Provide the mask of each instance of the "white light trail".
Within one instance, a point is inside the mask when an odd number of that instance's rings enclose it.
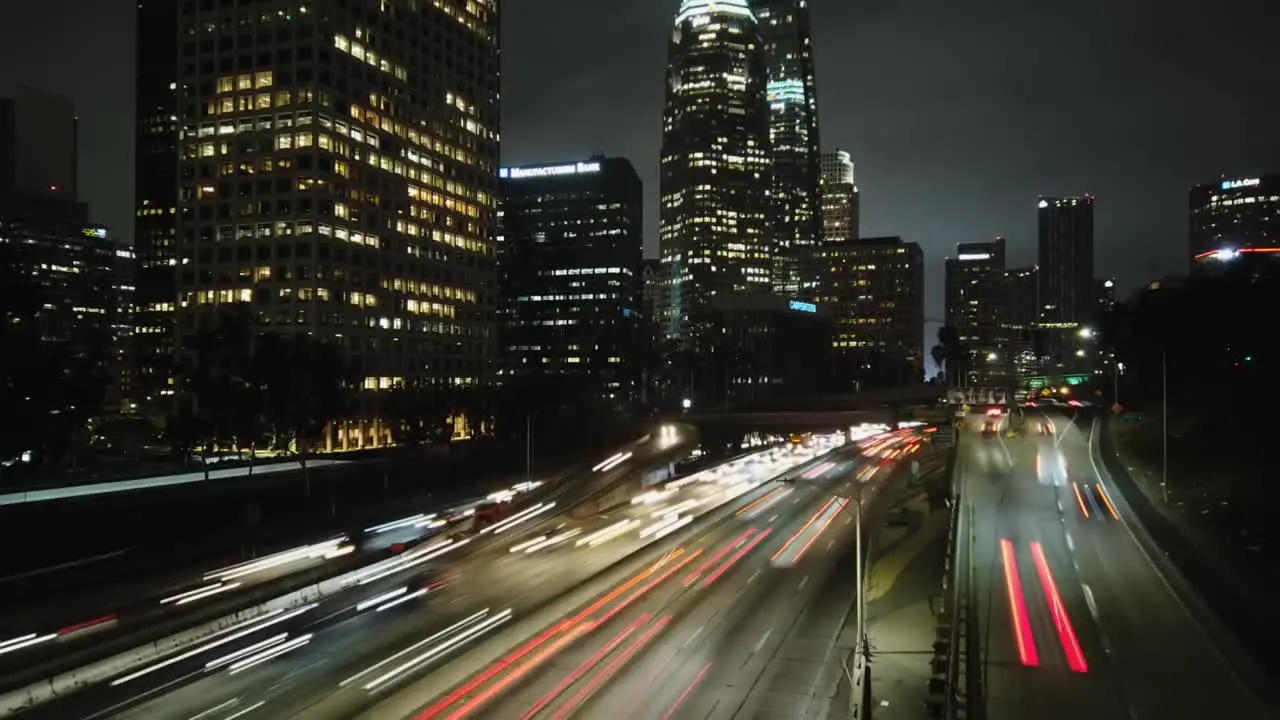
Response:
[[[486,608],[404,649],[344,680],[339,683],[339,687],[344,687],[367,674],[423,646],[460,631],[466,627],[482,620],[489,612],[489,608]]]

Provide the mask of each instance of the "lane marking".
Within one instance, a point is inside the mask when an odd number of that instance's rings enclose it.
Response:
[[[798,586],[798,589],[802,589],[808,581],[809,577],[807,574],[800,582]]]
[[[682,650],[687,647],[704,631],[705,625],[697,628],[691,636],[685,641],[681,647]]]
[[[756,644],[752,651],[752,654],[758,653],[762,648],[772,633],[773,628],[771,627],[764,632],[764,633]]]
[[[1075,552],[1074,542],[1072,537],[1069,532],[1064,533],[1067,545],[1070,551]]]
[[[1099,614],[1093,593],[1089,585],[1082,583],[1082,586],[1086,601],[1088,607],[1091,615],[1096,623],[1099,619]]]

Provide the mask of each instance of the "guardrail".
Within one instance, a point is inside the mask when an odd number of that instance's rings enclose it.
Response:
[[[981,656],[978,606],[973,564],[970,556],[973,543],[973,508],[962,486],[962,477],[956,451],[952,455],[949,534],[945,560],[942,601],[932,662],[927,705],[930,715],[948,720],[980,720],[985,717],[985,703]]]

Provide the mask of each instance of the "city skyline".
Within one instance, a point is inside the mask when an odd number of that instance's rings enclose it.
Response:
[[[1185,269],[1187,188],[1222,177],[1253,177],[1280,168],[1280,143],[1260,130],[1280,118],[1275,101],[1246,90],[1258,87],[1248,55],[1263,44],[1215,40],[1260,31],[1262,24],[1248,19],[1265,8],[1261,2],[1246,2],[1225,13],[1191,16],[1182,6],[1165,7],[1171,29],[1164,37],[1145,33],[1135,43],[1126,30],[1138,20],[1108,9],[1109,24],[1098,31],[1127,41],[1101,44],[1106,50],[1081,59],[1066,48],[1072,25],[1065,8],[1019,8],[1017,12],[962,17],[944,4],[901,10],[818,4],[814,9],[814,43],[821,83],[824,149],[849,148],[859,169],[865,235],[898,234],[921,243],[926,255],[929,316],[941,314],[943,259],[952,243],[1003,235],[1009,239],[1010,265],[1034,263],[1036,196],[1092,192],[1101,199],[1097,222],[1099,274],[1118,276],[1123,297],[1145,280]],[[596,152],[633,158],[647,188],[646,250],[656,253],[656,172],[661,106],[661,74],[675,1],[609,8],[574,0],[563,2],[564,19],[551,26],[538,8],[516,4],[504,9],[508,29],[504,54],[504,164],[530,164],[549,157],[585,157]],[[19,79],[18,67],[0,72],[0,88],[22,81],[71,98],[82,118],[82,195],[99,219],[121,236],[135,238],[130,172],[132,128],[132,2],[64,2],[16,7],[0,37],[18,54],[50,46],[95,47],[84,54],[57,53]],[[1214,88],[1212,97],[1187,110],[1178,98],[1185,73],[1226,52],[1246,59]],[[1232,134],[1199,144],[1185,140],[1224,117],[1232,117]],[[886,69],[874,59],[887,56],[909,32],[913,61]],[[955,54],[955,42],[974,31],[992,37],[980,54]],[[1080,75],[1065,86],[1050,86],[1031,79],[1074,64]],[[1064,91],[1082,98],[1065,113],[1050,112]],[[927,215],[915,211],[920,198],[945,188]],[[1158,65],[1175,47],[1187,52],[1185,60]],[[916,108],[943,103],[955,113],[922,113]],[[1192,33],[1204,40],[1190,47],[1176,39]],[[1146,77],[1140,86],[1107,77]],[[1087,17],[1093,9],[1076,6],[1070,16]],[[563,112],[570,93],[578,112]],[[1142,73],[1120,73],[1120,68],[1141,66]],[[966,236],[958,239],[951,225],[963,226]],[[603,72],[605,55],[619,58]],[[1018,38],[1037,36],[1035,48]]]

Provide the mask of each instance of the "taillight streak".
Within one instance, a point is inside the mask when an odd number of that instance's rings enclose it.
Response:
[[[709,587],[734,565],[738,561],[757,546],[767,537],[772,533],[772,528],[768,528],[754,537],[748,544],[739,550],[732,556],[704,581],[703,586],[705,588]]]
[[[580,637],[593,629],[588,625],[582,625],[571,629],[563,635],[552,642],[526,662],[504,676],[469,700],[448,716],[449,720],[460,720],[479,708],[495,696],[539,667]]]
[[[1010,539],[1001,539],[1000,547],[1013,628],[1020,658],[1023,665],[1030,666],[1039,666],[1039,658],[1032,631],[1014,546]]]
[[[1108,493],[1103,485],[1099,483],[1095,486],[1107,509],[1112,518],[1116,520],[1119,520],[1118,514],[1110,498]]]
[[[1041,543],[1034,540],[1031,544],[1031,550],[1049,605],[1052,617],[1066,656],[1068,665],[1074,672],[1083,673],[1088,671],[1088,665],[1074,628],[1071,622],[1048,563]]]
[[[822,515],[835,502],[835,498],[832,497],[797,531],[771,559],[775,561],[786,553],[790,548]]]
[[[1082,514],[1086,519],[1090,517],[1088,509],[1086,505],[1078,483],[1073,483],[1073,488],[1078,505]]]
[[[537,701],[521,716],[521,720],[530,720],[552,703],[557,698],[589,672],[637,630],[652,619],[652,614],[646,613],[640,617],[631,625],[626,628],[564,678],[554,687]]]
[[[750,528],[722,548],[695,570],[686,577],[683,583],[685,587],[692,585],[705,572],[722,559],[730,552],[739,547],[753,534],[757,532],[756,528]]]
[[[651,626],[647,631],[628,646],[608,665],[596,675],[553,716],[553,720],[563,720],[569,717],[586,702],[628,662],[673,620],[673,616],[667,614]]]
[[[834,510],[828,514],[826,518],[813,534],[809,540],[796,554],[793,562],[798,562],[817,539],[821,536],[834,520],[838,513],[843,510],[848,501],[847,497],[838,500]]]
[[[712,662],[707,662],[691,682],[682,692],[664,715],[662,720],[671,720],[676,714],[701,682],[712,666]]]

